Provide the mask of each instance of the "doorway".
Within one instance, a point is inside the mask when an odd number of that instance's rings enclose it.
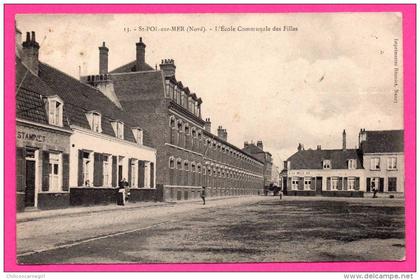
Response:
[[[324,178],[320,177],[316,177],[316,185],[315,183],[316,187],[315,185],[316,189],[316,195],[321,195],[322,193],[322,179]]]
[[[30,159],[26,159],[26,172],[25,177],[26,175],[25,184],[25,207],[34,207],[35,205],[35,160]]]

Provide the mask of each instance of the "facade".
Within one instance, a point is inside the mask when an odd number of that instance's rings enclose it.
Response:
[[[379,192],[404,192],[404,130],[372,131],[361,130],[359,134],[359,144],[363,154],[363,162],[365,169],[367,192],[371,192],[373,187],[373,186],[377,187]]]
[[[176,79],[176,67],[174,61],[170,59],[161,60],[160,69],[154,69],[145,62],[145,50],[146,46],[141,39],[136,44],[136,56],[135,60],[112,71],[108,71],[108,50],[104,42],[99,49],[99,75],[92,75],[80,78],[83,82],[97,88],[117,106],[128,112],[132,118],[148,131],[155,147],[158,151],[156,167],[157,177],[157,183],[164,185],[171,199],[187,199],[191,197],[198,197],[200,186],[207,186],[209,195],[255,194],[262,188],[263,180],[262,174],[264,163],[231,144],[227,141],[227,131],[220,127],[217,136],[211,132],[211,122],[209,118],[203,120],[201,113],[202,99],[180,81]]]
[[[298,151],[285,161],[282,176],[282,183],[289,195],[314,195],[337,196],[362,196],[366,192],[371,192],[373,186],[378,187],[378,192],[403,192],[404,180],[403,139],[403,130],[371,131],[361,130],[359,136],[359,149],[346,149],[346,134],[344,129],[343,134],[343,149],[325,150],[318,146],[316,150],[306,150],[299,143]]]
[[[258,140],[256,146],[252,141],[251,143],[245,142],[244,143],[244,147],[242,150],[247,153],[258,159],[262,162],[264,163],[264,187],[267,188],[271,185],[278,184],[278,180],[276,180],[276,174],[272,173],[276,171],[273,168],[273,162],[271,153],[264,151],[263,144],[262,140]]]
[[[97,89],[85,84],[50,66],[39,61],[38,56],[39,46],[35,39],[35,33],[27,33],[26,41],[22,44],[22,48],[18,53],[16,70],[17,74],[17,182],[18,201],[25,206],[40,206],[46,204],[44,197],[50,194],[50,207],[63,207],[69,204],[74,205],[114,202],[116,198],[116,189],[124,177],[133,190],[140,189],[154,189],[156,180],[156,150],[152,146],[147,133],[125,112],[116,106]],[[58,203],[52,203],[58,197],[64,197]]]

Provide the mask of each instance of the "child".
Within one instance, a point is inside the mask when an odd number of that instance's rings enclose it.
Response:
[[[205,188],[207,187],[203,186],[201,192],[200,197],[201,197],[203,201],[203,205],[205,205],[206,190]]]

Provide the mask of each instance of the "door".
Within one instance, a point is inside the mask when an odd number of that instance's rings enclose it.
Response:
[[[322,177],[316,177],[316,193],[317,195],[321,195],[322,193]]]
[[[367,178],[366,183],[366,192],[370,192],[371,190],[371,178]]]
[[[25,207],[33,207],[35,204],[35,161],[31,160],[26,160],[26,175],[25,196]]]
[[[379,185],[379,192],[384,192],[384,178],[380,178]]]

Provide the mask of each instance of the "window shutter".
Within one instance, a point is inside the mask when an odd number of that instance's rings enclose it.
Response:
[[[132,173],[131,175],[132,171],[131,169],[132,159],[129,159],[128,162],[128,175],[127,182],[128,180],[128,185],[131,186],[131,181]]]
[[[349,178],[345,177],[343,179],[343,190],[347,190],[348,188],[348,179]]]
[[[329,192],[331,189],[331,177],[327,177],[327,182],[326,180],[327,184],[327,188],[326,188]]]
[[[117,188],[118,184],[117,179],[118,181],[117,174],[117,156],[112,156],[112,186]]]
[[[367,178],[366,181],[366,191],[369,192],[371,191],[371,178]]]
[[[355,179],[355,190],[360,190],[359,177],[358,177],[356,178]]]
[[[63,153],[62,156],[62,161],[63,175],[62,190],[64,191],[68,191],[69,189],[69,154],[65,153]]]
[[[138,162],[138,184],[139,188],[144,188],[144,181],[145,169],[145,165],[144,161],[140,160]]]
[[[154,188],[154,163],[152,162],[150,162],[150,187],[153,188]]]
[[[43,151],[42,154],[42,191],[48,191],[49,189],[49,152],[47,151]]]
[[[311,180],[311,187],[310,185],[311,190],[315,190],[315,183],[316,185],[315,181],[316,177],[312,177]]]
[[[287,190],[291,190],[292,182],[292,178],[290,177],[288,177],[288,180],[286,188]]]
[[[26,169],[26,163],[25,159],[26,153],[25,148],[17,147],[16,150],[16,175],[17,173],[16,190],[18,192],[24,192],[26,183],[25,181]]]
[[[78,155],[78,186],[82,186],[84,185],[83,182],[83,151],[81,150],[79,150]]]
[[[304,179],[303,177],[299,177],[298,186],[298,190],[303,190],[304,188]]]
[[[103,155],[100,153],[94,153],[94,176],[93,185],[96,186],[102,186],[103,184]]]

